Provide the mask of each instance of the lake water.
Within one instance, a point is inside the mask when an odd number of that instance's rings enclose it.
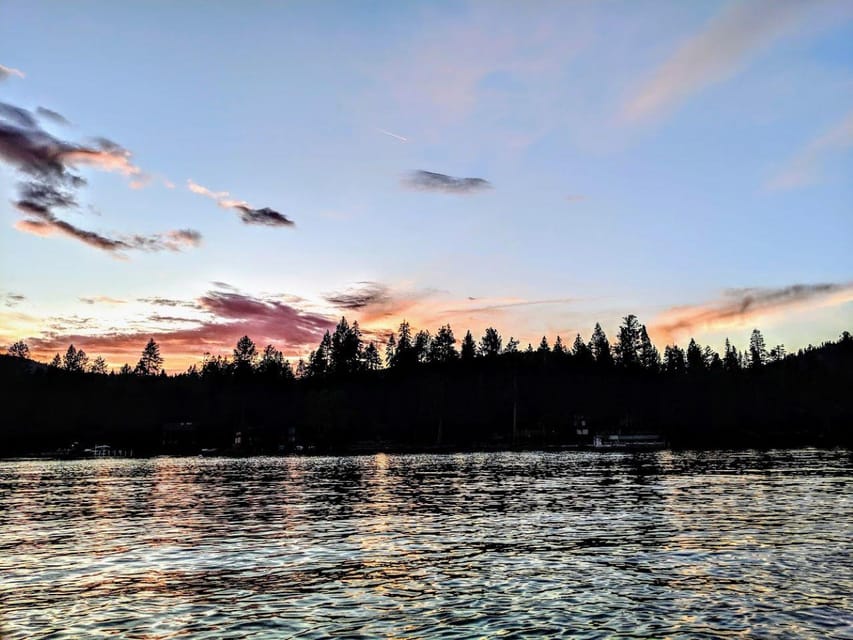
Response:
[[[797,450],[764,452],[526,453],[318,458],[180,459],[57,461],[0,461],[0,638],[127,638],[446,637],[648,637],[853,638],[853,462],[848,451]]]

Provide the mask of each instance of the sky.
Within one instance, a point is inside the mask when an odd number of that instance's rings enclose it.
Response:
[[[46,360],[72,343],[115,366],[135,362],[149,337],[160,343],[167,370],[181,371],[207,353],[228,353],[243,333],[294,358],[306,355],[342,315],[359,322],[367,338],[382,341],[404,319],[420,330],[450,324],[458,337],[491,326],[523,343],[588,336],[598,321],[612,339],[623,316],[636,313],[660,348],[694,338],[719,350],[727,336],[742,349],[756,326],[770,346],[782,343],[790,350],[837,338],[853,321],[853,2],[758,0],[743,2],[312,2],[55,2],[3,0],[0,17],[0,346],[24,338],[37,358]]]

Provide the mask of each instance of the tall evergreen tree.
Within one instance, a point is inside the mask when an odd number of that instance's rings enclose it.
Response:
[[[331,352],[332,346],[330,332],[326,331],[317,349],[310,354],[306,372],[309,377],[320,377],[328,374],[331,370]]]
[[[583,340],[580,334],[578,333],[574,341],[572,349],[572,353],[575,361],[579,367],[584,368],[589,366],[594,363],[594,357],[588,345]]]
[[[64,369],[70,372],[80,373],[85,372],[88,362],[88,357],[82,349],[77,350],[72,343],[69,347],[63,359],[63,365]]]
[[[58,369],[62,367],[62,359],[61,359],[59,354],[57,353],[51,361],[49,366],[54,369]]]
[[[396,338],[393,332],[389,337],[386,344],[385,349],[385,358],[386,366],[390,367],[394,365],[396,360],[397,347]]]
[[[753,329],[750,339],[749,346],[749,364],[751,368],[758,368],[767,363],[768,356],[764,338],[759,329]]]
[[[371,341],[364,350],[363,356],[365,369],[369,371],[374,371],[382,368],[382,360],[378,349],[376,346],[375,342]]]
[[[149,376],[158,375],[162,369],[163,359],[160,353],[159,346],[151,337],[143,350],[140,359],[137,364],[135,371],[138,375]]]
[[[740,367],[738,354],[736,349],[731,344],[728,338],[726,338],[723,362],[724,371],[731,372],[737,371]]]
[[[666,372],[670,374],[684,374],[687,370],[684,351],[675,345],[667,345],[665,348],[663,362],[663,367]]]
[[[428,330],[420,330],[415,336],[413,348],[414,352],[414,360],[419,363],[423,363],[428,361],[430,352],[430,348],[432,339]]]
[[[258,356],[256,345],[246,334],[238,340],[233,351],[233,357],[232,364],[235,375],[242,377],[246,377],[252,374],[255,368]]]
[[[651,341],[648,335],[645,325],[642,325],[640,332],[639,358],[642,368],[649,371],[656,372],[660,369],[661,363],[660,355],[657,349]]]
[[[466,362],[471,361],[475,358],[477,347],[470,330],[468,330],[461,344],[460,355],[461,360]]]
[[[488,327],[480,341],[479,350],[481,355],[485,357],[493,357],[499,355],[501,351],[502,339],[500,335],[496,329],[492,327]]]
[[[458,358],[458,353],[455,347],[456,340],[449,324],[440,327],[431,343],[430,348],[429,360],[432,362],[449,362]]]
[[[686,358],[687,370],[691,373],[697,373],[705,370],[705,360],[703,355],[702,348],[692,337],[686,351]]]
[[[589,349],[593,356],[597,365],[603,368],[609,368],[613,366],[613,358],[609,342],[600,324],[596,323],[594,330],[589,343]]]
[[[622,367],[629,369],[635,369],[641,366],[640,352],[641,350],[641,326],[636,316],[632,314],[623,318],[623,322],[619,329],[619,335],[614,349],[619,363]]]

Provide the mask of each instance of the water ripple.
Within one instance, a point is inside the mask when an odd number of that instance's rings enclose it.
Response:
[[[851,549],[853,462],[848,451],[799,450],[760,452],[666,452],[639,454],[528,453],[320,458],[181,459],[0,462],[0,638],[211,638],[430,637],[696,637],[853,638],[853,555]]]

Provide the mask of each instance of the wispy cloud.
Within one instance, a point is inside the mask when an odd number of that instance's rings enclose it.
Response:
[[[14,76],[23,79],[26,74],[22,71],[18,69],[5,66],[0,63],[0,82],[10,77]]]
[[[755,54],[781,36],[797,24],[799,16],[810,8],[813,3],[796,0],[752,0],[748,2],[731,3],[700,32],[687,39],[637,90],[623,108],[623,117],[630,121],[646,120],[660,115],[676,107],[694,94],[713,84],[729,78],[745,65],[749,57]]]
[[[817,284],[797,284],[779,288],[752,288],[728,290],[721,299],[703,304],[673,307],[660,315],[651,324],[651,332],[660,336],[667,341],[673,341],[679,337],[687,337],[698,331],[708,331],[736,327],[796,311],[805,309],[837,305],[853,301],[853,283],[821,283]]]
[[[788,164],[784,169],[769,182],[768,187],[772,189],[788,189],[807,186],[820,180],[821,168],[826,159],[834,153],[842,152],[853,147],[853,109],[840,122],[820,136],[808,143]]]
[[[101,170],[138,178],[142,176],[141,170],[130,162],[130,152],[110,140],[98,138],[88,145],[81,145],[60,140],[41,129],[35,116],[26,109],[0,102],[0,160],[14,168],[25,178],[18,186],[19,194],[15,206],[26,218],[15,223],[15,228],[23,232],[40,236],[61,235],[75,239],[89,246],[123,257],[126,250],[158,251],[166,250],[175,251],[200,245],[201,236],[197,231],[186,229],[148,235],[139,234],[111,236],[81,228],[60,218],[56,213],[77,208],[76,193],[86,184],[86,180],[75,171],[79,165],[87,165]]]
[[[79,300],[85,304],[91,305],[100,304],[115,305],[126,304],[126,300],[115,298],[109,296],[99,295],[100,296],[80,297]]]
[[[188,178],[187,183],[188,189],[194,193],[213,199],[220,207],[237,211],[242,222],[249,225],[278,226],[293,226],[294,222],[285,215],[268,207],[260,208],[254,208],[245,201],[232,198],[228,191],[214,191],[197,183]]]
[[[575,298],[558,298],[556,299],[530,300],[502,300],[484,304],[481,302],[475,305],[467,306],[446,310],[445,313],[451,314],[468,313],[478,313],[486,311],[490,311],[508,309],[518,307],[525,307],[541,305],[567,304],[579,301]],[[479,301],[478,298],[469,297],[468,300],[473,301]]]
[[[491,188],[490,182],[482,178],[459,178],[440,173],[418,170],[411,173],[401,181],[405,187],[413,190],[442,192],[456,194],[467,194],[479,192]]]

